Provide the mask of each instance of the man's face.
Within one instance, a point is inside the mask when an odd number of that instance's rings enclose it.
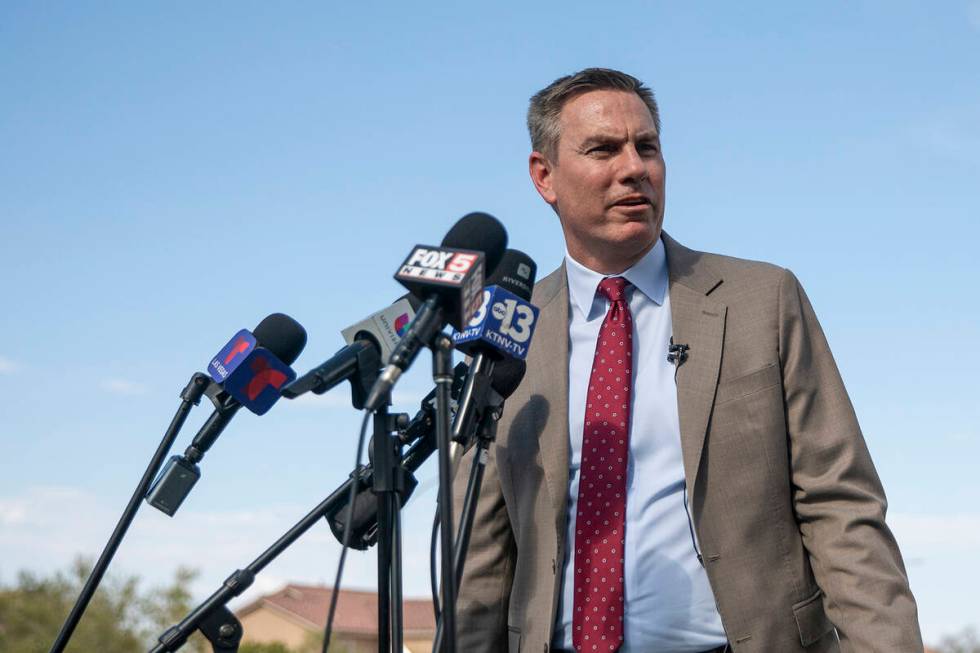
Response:
[[[649,110],[640,98],[632,92],[599,90],[585,93],[567,102],[560,113],[560,136],[556,156],[548,157],[535,151],[530,158],[531,177],[540,194],[559,214],[570,254],[581,263],[606,274],[620,272],[633,264],[654,245],[660,234],[664,212],[665,166],[660,147],[659,135]]]

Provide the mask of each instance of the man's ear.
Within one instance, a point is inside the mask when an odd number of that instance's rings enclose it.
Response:
[[[542,153],[534,150],[529,157],[529,173],[532,181],[536,189],[540,195],[546,202],[554,207],[558,198],[553,188],[552,164],[548,158]]]

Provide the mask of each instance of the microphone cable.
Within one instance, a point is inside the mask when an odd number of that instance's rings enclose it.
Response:
[[[354,468],[355,476],[350,488],[348,502],[349,509],[343,532],[342,548],[334,584],[332,590],[329,611],[325,627],[321,653],[327,653],[332,632],[332,628],[346,556],[349,547],[355,504],[357,496],[359,483],[360,461],[362,457],[368,421],[374,413],[365,409],[360,431]]]
[[[437,506],[433,516],[433,521],[430,536],[429,565],[430,569],[430,586],[432,598],[433,610],[436,623],[438,623],[441,617],[441,601],[439,597],[439,584],[437,567],[439,566],[437,552],[438,538],[440,526],[440,519],[437,498]],[[457,469],[461,465],[464,452],[459,455],[457,460],[452,460],[453,471],[454,478]]]
[[[430,584],[435,621],[438,623],[441,617],[441,603],[439,597],[439,591],[437,573],[437,540],[440,524],[438,508],[434,513],[430,539],[429,563],[430,569]]]

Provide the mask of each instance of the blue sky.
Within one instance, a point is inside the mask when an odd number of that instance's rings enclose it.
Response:
[[[595,64],[623,69],[649,82],[660,99],[668,173],[665,229],[690,247],[779,263],[799,275],[826,330],[890,499],[889,517],[905,554],[927,641],[975,622],[976,551],[980,550],[980,485],[977,481],[980,312],[976,299],[980,153],[980,2],[862,2],[851,3],[620,3],[605,9],[594,3],[383,4],[146,3],[3,3],[0,11],[0,285],[5,307],[0,333],[0,580],[10,581],[20,567],[48,571],[99,551],[176,407],[178,391],[236,331],[277,310],[291,314],[310,331],[309,344],[295,367],[302,371],[323,361],[342,344],[339,330],[402,294],[390,275],[414,243],[436,243],[457,218],[472,210],[488,211],[505,222],[512,246],[528,251],[545,273],[563,254],[559,224],[527,179],[524,116],[528,96],[560,75]],[[179,563],[201,567],[200,595],[254,556],[343,480],[353,463],[357,417],[341,392],[278,407],[263,418],[241,414],[202,462],[203,479],[174,520],[148,509],[140,514],[114,568],[162,582]],[[256,591],[287,581],[317,582],[331,579],[339,547],[321,527],[267,570]],[[434,465],[422,469],[422,489],[406,513],[406,554],[424,561],[434,494]],[[430,384],[425,360],[400,385],[398,408],[411,412]],[[354,587],[373,583],[374,555],[353,556],[346,579]],[[427,567],[421,562],[407,570],[407,593],[427,596]],[[196,410],[177,445],[181,450],[209,410]]]

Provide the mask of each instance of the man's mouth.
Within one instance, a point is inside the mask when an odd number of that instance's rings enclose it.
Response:
[[[629,207],[648,206],[652,205],[651,201],[646,197],[639,195],[632,195],[621,198],[613,203],[614,206],[625,206]]]

